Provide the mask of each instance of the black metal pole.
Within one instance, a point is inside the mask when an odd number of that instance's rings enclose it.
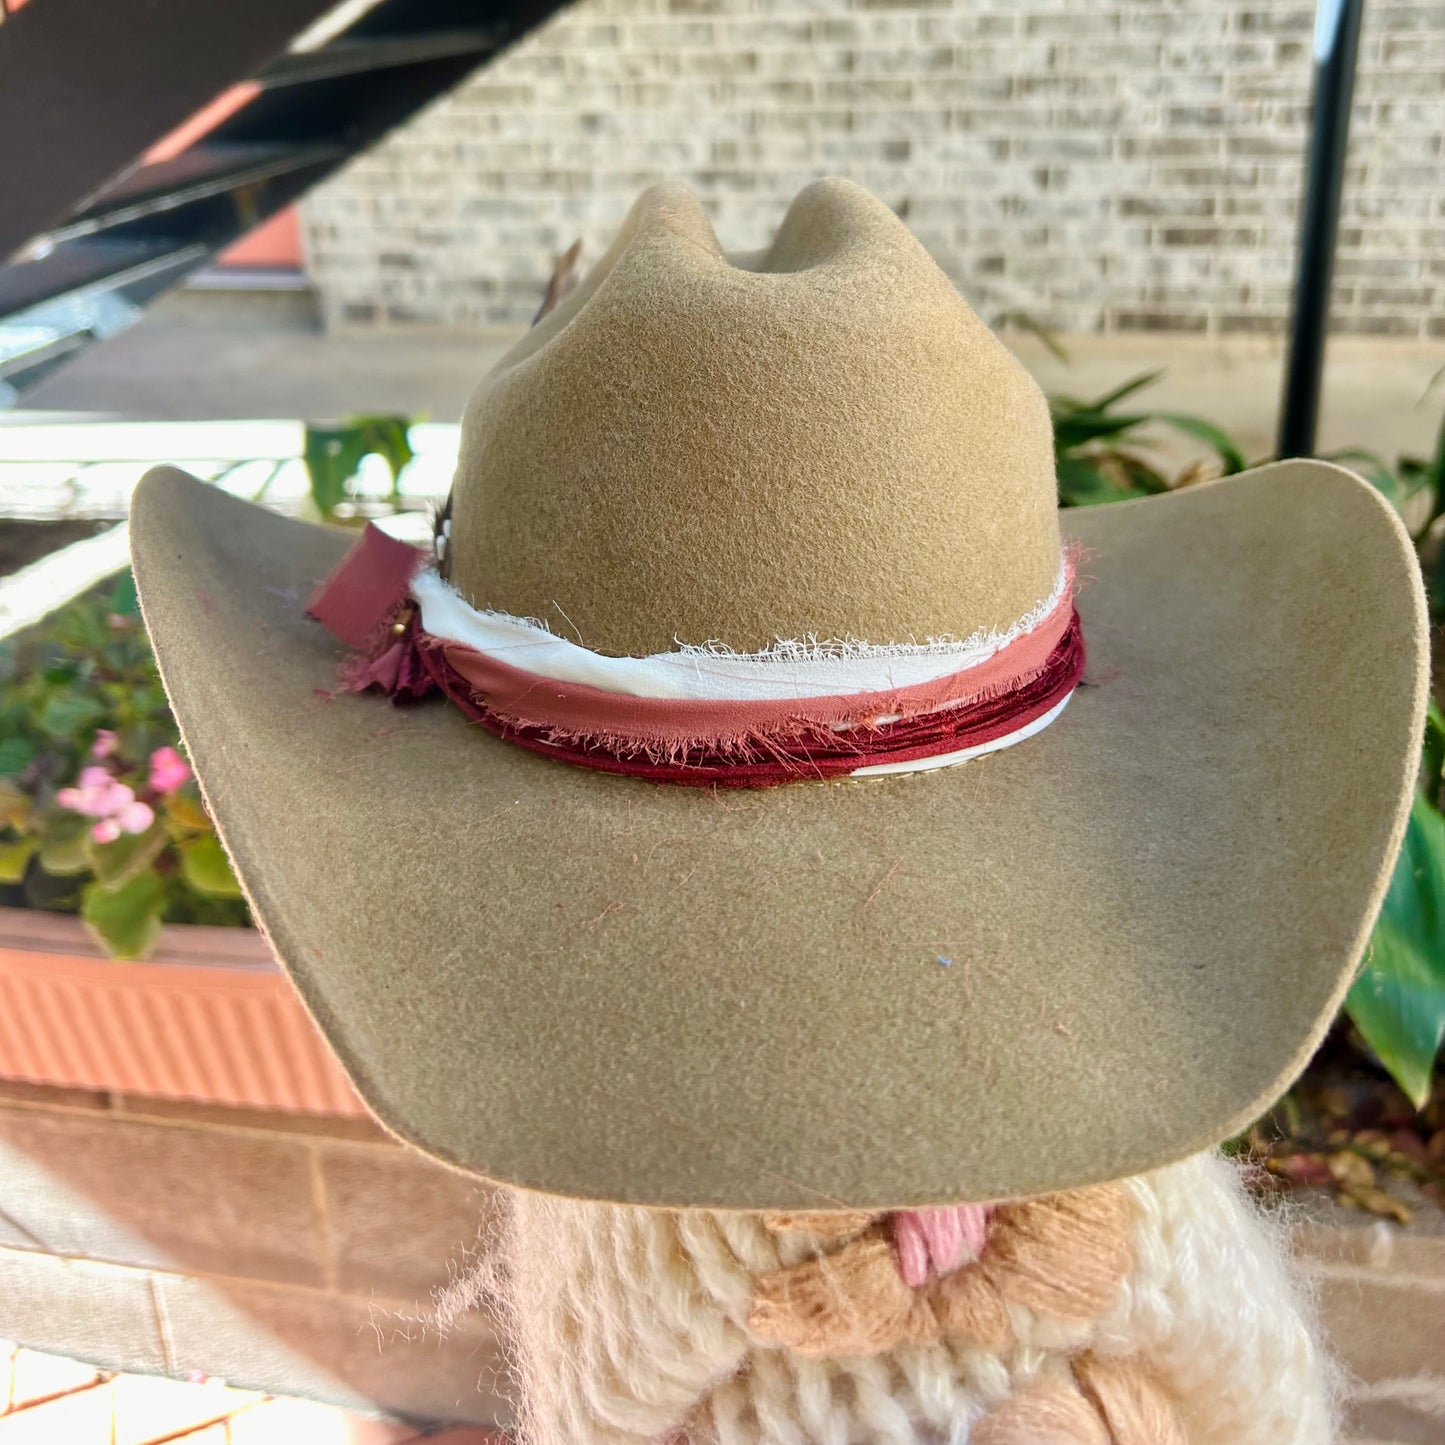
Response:
[[[1314,451],[1330,305],[1330,292],[1364,0],[1318,0],[1315,35],[1311,133],[1304,185],[1293,315],[1277,448],[1279,457],[1310,456]]]

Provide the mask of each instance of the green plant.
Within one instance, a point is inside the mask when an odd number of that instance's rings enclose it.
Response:
[[[1345,1002],[1348,1015],[1372,1050],[1418,1109],[1430,1098],[1434,1065],[1445,1031],[1445,819],[1433,798],[1438,798],[1440,782],[1437,761],[1433,776],[1415,795],[1404,843],[1360,973]],[[1445,732],[1439,710],[1432,703],[1429,731],[1437,747]]]
[[[245,905],[185,761],[139,614],[133,582],[127,572],[110,589],[81,597],[29,632],[0,643],[0,902],[78,913],[101,944],[116,958],[141,958],[153,947],[163,921],[240,925],[249,921]]]
[[[1215,472],[1227,474],[1240,471],[1248,465],[1239,449],[1222,430],[1197,417],[1180,413],[1117,410],[1119,404],[1157,381],[1163,372],[1155,371],[1134,378],[1091,402],[1059,394],[1050,398],[1061,506],[1092,505],[1162,493]],[[1149,457],[1150,441],[1138,434],[1148,427],[1171,429],[1206,444],[1215,455],[1215,465],[1197,464],[1170,478]]]
[[[1420,556],[1433,623],[1445,623],[1445,567],[1442,562],[1445,503],[1445,419],[1441,422],[1433,454],[1429,458],[1403,454],[1393,466],[1375,452],[1359,448],[1344,449],[1331,454],[1329,459],[1350,467],[1377,488],[1401,515]]]
[[[1445,717],[1433,699],[1428,710],[1418,787],[1401,852],[1360,974],[1345,1003],[1351,1021],[1417,1108],[1423,1108],[1430,1095],[1434,1069],[1445,1034],[1445,790]],[[1445,612],[1445,568],[1441,542],[1445,511],[1445,427],[1442,423],[1432,458],[1403,456],[1393,468],[1374,453],[1353,448],[1333,455],[1368,479],[1397,509],[1414,539],[1421,562],[1433,622],[1438,627]]]
[[[375,500],[357,489],[356,482],[364,458],[373,454],[381,459],[390,473],[391,485],[382,502],[393,510],[401,508],[400,474],[415,456],[410,443],[410,420],[401,416],[352,416],[336,426],[306,425],[302,458],[308,474],[311,500],[320,519],[330,522],[365,520],[365,503]]]

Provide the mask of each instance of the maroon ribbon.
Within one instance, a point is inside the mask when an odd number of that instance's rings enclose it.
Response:
[[[902,763],[982,745],[1015,732],[1051,710],[1073,690],[1084,670],[1086,655],[1077,613],[1041,671],[1007,693],[970,705],[921,714],[878,726],[854,726],[844,733],[828,728],[803,728],[790,736],[753,738],[745,751],[698,748],[661,761],[647,756],[620,756],[600,742],[556,737],[546,728],[513,726],[496,715],[447,661],[443,651],[412,623],[414,656],[433,682],[468,718],[500,737],[539,754],[597,770],[683,785],[735,787],[761,787],[808,779],[824,779],[850,775],[860,767],[883,763]]]
[[[979,746],[1017,732],[1058,705],[1076,687],[1085,669],[1086,653],[1077,611],[1041,668],[997,695],[876,725],[856,725],[844,731],[816,725],[720,747],[694,747],[664,758],[620,752],[602,740],[567,736],[545,726],[519,726],[498,715],[479,691],[450,664],[447,654],[471,650],[425,634],[410,595],[411,582],[427,559],[423,552],[370,527],[314,594],[307,611],[343,642],[361,651],[344,665],[344,685],[353,692],[377,687],[398,703],[419,700],[438,690],[474,722],[501,738],[539,754],[595,770],[691,786],[762,787],[802,780],[848,776],[863,766],[914,761]]]

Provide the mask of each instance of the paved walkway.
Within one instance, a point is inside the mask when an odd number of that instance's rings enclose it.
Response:
[[[459,420],[473,386],[501,355],[516,333],[466,334],[375,330],[335,335],[267,319],[219,318],[213,311],[191,321],[185,296],[160,305],[137,326],[90,350],[26,396],[26,408],[149,419],[296,418],[317,421],[352,413],[390,411],[441,422]],[[1034,338],[1022,334],[1011,342],[1048,391],[1095,396],[1142,372],[1164,368],[1164,378],[1137,399],[1146,409],[1189,411],[1225,428],[1252,459],[1272,453],[1281,386],[1283,348],[1276,338],[1217,338],[1145,334],[1124,336],[1062,338],[1070,359],[1061,364]],[[1344,336],[1331,343],[1321,426],[1321,450],[1363,445],[1392,459],[1402,450],[1429,451],[1445,408],[1445,389],[1420,402],[1442,359],[1437,345]],[[0,426],[0,460],[6,443]]]

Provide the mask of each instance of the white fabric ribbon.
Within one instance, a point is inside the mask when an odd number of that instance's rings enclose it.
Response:
[[[836,696],[885,691],[928,682],[977,667],[1040,624],[1059,606],[1070,583],[1069,568],[1061,564],[1053,591],[1004,633],[981,632],[967,639],[879,645],[861,641],[781,640],[765,651],[743,655],[715,645],[680,645],[676,650],[638,658],[605,655],[553,634],[541,621],[473,608],[432,567],[417,575],[412,588],[425,632],[462,645],[539,677],[591,686],[615,694],[647,698],[704,701],[747,701]]]

